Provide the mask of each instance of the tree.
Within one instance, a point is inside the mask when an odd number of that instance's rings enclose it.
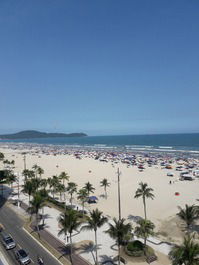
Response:
[[[66,233],[68,232],[69,233],[70,241],[70,254],[71,262],[73,265],[72,254],[72,234],[74,230],[76,231],[81,224],[81,222],[77,219],[79,218],[77,212],[75,210],[71,209],[70,209],[65,212],[66,213],[59,215],[61,216],[60,219],[61,219],[60,224],[62,224],[62,228],[64,228],[63,232]]]
[[[25,178],[25,181],[27,178],[31,179],[35,177],[35,174],[33,170],[24,169],[22,173]]]
[[[102,212],[97,209],[90,212],[90,217],[88,218],[87,225],[83,226],[82,229],[85,230],[94,230],[95,236],[95,242],[96,258],[96,265],[98,265],[98,257],[97,250],[98,246],[97,241],[97,228],[99,228],[104,225],[107,221],[107,218],[102,215]]]
[[[71,197],[70,199],[71,205],[72,207],[72,203],[73,195],[76,191],[77,193],[77,184],[73,182],[69,182],[67,187],[66,190],[66,192],[67,190]]]
[[[30,196],[36,191],[36,187],[35,187],[33,182],[31,180],[27,180],[27,182],[26,180],[23,186],[22,192],[25,193],[27,193],[29,197],[29,207],[30,205]]]
[[[90,182],[85,183],[85,186],[83,188],[87,190],[88,195],[89,197],[90,193],[94,193],[95,188],[93,186]]]
[[[87,190],[85,188],[81,188],[83,189],[80,189],[78,193],[78,198],[77,196],[78,200],[80,200],[81,201],[83,209],[83,216],[84,214],[84,205],[87,200],[88,196]]]
[[[37,178],[37,173],[38,165],[36,164],[35,163],[32,167],[33,171],[34,170],[36,178]]]
[[[51,177],[53,178],[48,178],[48,182],[51,189],[52,187],[53,200],[54,198],[55,192],[58,185],[60,183],[58,177],[56,176]]]
[[[59,192],[60,194],[60,202],[62,198],[62,193],[65,192],[65,186],[63,184],[59,183],[58,183],[56,187],[56,192]]]
[[[60,176],[59,174],[59,179],[62,180],[62,184],[64,185],[65,188],[65,180],[68,181],[69,181],[69,177],[70,178],[68,174],[67,173],[63,171],[64,172],[61,172]],[[64,194],[64,200],[66,200],[65,195],[65,191]]]
[[[145,249],[146,251],[146,243],[148,236],[155,234],[153,232],[153,231],[155,227],[155,225],[149,220],[142,219],[137,222],[138,224],[138,226],[136,226],[134,232],[136,235],[136,236],[144,238],[144,243]],[[145,253],[146,255],[146,252]]]
[[[104,232],[109,234],[111,238],[115,239],[118,246],[118,264],[120,265],[120,248],[123,243],[124,242],[126,238],[130,237],[131,235],[132,228],[130,223],[125,224],[125,219],[123,218],[119,220],[118,220],[115,218],[113,219],[114,223],[115,224],[109,223],[109,229]]]
[[[136,191],[134,198],[137,198],[142,197],[143,201],[144,209],[145,220],[147,220],[146,211],[146,198],[154,199],[155,196],[154,196],[152,192],[154,190],[151,188],[149,188],[147,183],[144,183],[143,182],[139,183],[140,186]]]
[[[38,175],[39,174],[41,180],[41,175],[44,174],[44,170],[40,167],[38,165],[37,170]]]
[[[48,184],[48,180],[43,178],[43,179],[40,180],[40,186],[43,187],[43,188],[45,191]]]
[[[48,191],[46,189],[42,189],[37,192],[41,195],[42,199],[43,197],[44,203],[42,209],[42,221],[43,219],[42,223],[43,227],[44,225],[44,210],[45,202],[48,198]]]
[[[199,216],[198,213],[198,207],[194,205],[189,206],[186,204],[184,209],[180,207],[177,208],[181,211],[178,213],[177,214],[181,219],[182,220],[186,223],[188,231],[190,227]]]
[[[109,188],[110,184],[106,178],[104,178],[100,183],[102,188],[103,187],[104,187],[105,195],[106,199],[107,197],[107,190],[106,190],[108,186]]]
[[[16,180],[16,176],[12,173],[8,175],[7,178],[7,183],[10,184],[11,190],[13,188],[13,184]]]
[[[192,237],[189,235],[185,237],[183,242],[182,245],[178,246],[177,245],[173,247],[169,254],[169,256],[172,261],[172,265],[198,265],[199,263],[199,244],[194,242],[193,237]]]
[[[4,155],[1,151],[0,153],[0,161],[3,161],[4,159]]]
[[[2,175],[0,179],[1,187],[1,194],[3,197],[4,193],[4,183],[6,183],[8,179],[11,174],[11,170],[5,169],[7,170],[3,170],[3,177]]]
[[[66,244],[67,240],[66,242],[68,230],[68,216],[66,210],[63,214],[62,212],[58,218],[58,221],[61,226],[61,228],[58,233],[58,235],[60,235],[64,233],[65,239],[64,237],[65,242],[65,246]]]
[[[59,180],[60,178],[63,182],[63,185],[65,185],[65,180],[68,181],[70,177],[66,172],[61,172],[59,176]]]
[[[39,210],[44,206],[44,204],[45,198],[38,192],[32,197],[34,198],[30,201],[30,205],[31,205],[28,209],[28,211],[32,214],[30,215],[35,214],[36,216],[36,222],[37,230],[39,233],[38,217]]]

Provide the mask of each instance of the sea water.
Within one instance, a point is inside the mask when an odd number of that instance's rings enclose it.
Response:
[[[135,150],[145,150],[168,151],[172,152],[177,151],[184,151],[193,152],[199,153],[199,133],[192,133],[190,134],[168,134],[146,135],[129,135],[107,136],[97,136],[75,137],[69,137],[65,138],[61,137],[57,138],[40,138],[28,139],[6,140],[0,140],[0,142],[29,143],[43,144],[52,145],[64,145],[71,146],[92,148],[99,149],[110,149],[118,148],[116,149]]]

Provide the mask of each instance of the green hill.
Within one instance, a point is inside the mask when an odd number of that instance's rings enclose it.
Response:
[[[68,134],[62,133],[49,133],[41,132],[33,130],[26,130],[28,131],[23,131],[13,134],[0,135],[0,139],[23,139],[40,138],[47,138],[64,137],[83,137],[88,136],[84,133],[72,133]]]

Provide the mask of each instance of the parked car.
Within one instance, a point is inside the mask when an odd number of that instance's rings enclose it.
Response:
[[[30,263],[31,261],[29,256],[27,252],[26,254],[26,251],[22,249],[19,249],[19,250],[15,252],[16,259],[18,260],[21,265],[25,265]]]
[[[10,235],[3,232],[2,233],[2,242],[4,246],[6,249],[6,250],[13,249],[16,245],[16,244],[13,239]]]
[[[171,172],[169,172],[168,171],[167,176],[173,177],[175,175]]]

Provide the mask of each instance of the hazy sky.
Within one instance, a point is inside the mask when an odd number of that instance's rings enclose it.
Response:
[[[52,132],[85,132],[90,135],[133,134],[189,132],[199,132],[199,0],[193,0],[22,0],[0,0],[0,132],[4,133],[27,129],[34,129]]]

